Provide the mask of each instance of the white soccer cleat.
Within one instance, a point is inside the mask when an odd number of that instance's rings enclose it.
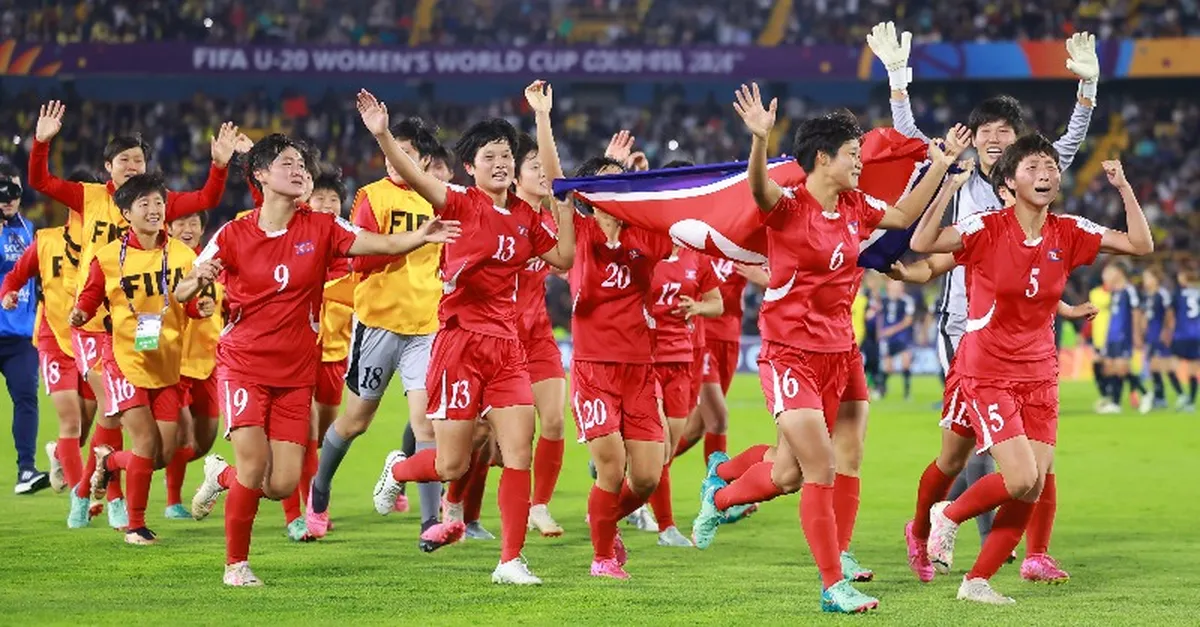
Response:
[[[396,499],[404,484],[397,481],[393,476],[392,469],[394,465],[406,459],[406,455],[400,450],[394,450],[387,456],[380,476],[374,488],[373,495],[373,501],[376,512],[385,517],[393,511]]]
[[[543,583],[541,579],[531,573],[523,559],[518,557],[518,558],[499,564],[492,574],[492,583],[519,585],[540,585]]]
[[[658,533],[658,525],[653,515],[644,504],[625,518],[626,523],[634,527],[640,531]]]
[[[1140,399],[1139,408],[1140,413],[1144,415],[1149,414],[1153,409],[1156,398],[1153,393],[1142,394]]]
[[[251,571],[247,561],[244,561],[226,566],[223,578],[223,583],[228,586],[243,587],[259,587],[264,585],[262,581]]]
[[[453,521],[464,522],[464,508],[463,503],[453,503],[443,498],[443,522],[449,522]]]
[[[204,479],[193,498],[191,509],[192,517],[196,520],[201,520],[208,516],[214,507],[221,492],[225,490],[219,483],[219,476],[229,465],[221,456],[213,454],[206,457],[204,461]]]
[[[535,529],[544,537],[558,537],[563,535],[564,531],[562,527],[557,523],[549,513],[547,505],[543,504],[530,506],[528,529]]]
[[[948,574],[952,567],[954,550],[958,525],[945,516],[944,511],[951,502],[943,501],[932,505],[930,512],[931,531],[928,539],[927,548],[929,558],[937,572],[943,574]]]
[[[56,456],[57,442],[51,441],[46,443],[45,450],[49,463],[49,477],[50,485],[54,492],[61,493],[67,486],[63,467]]]
[[[987,579],[979,578],[967,579],[965,575],[957,594],[957,599],[993,605],[1009,605],[1017,603],[1014,599],[1002,595],[994,590]]]
[[[672,526],[658,534],[658,545],[668,547],[679,547],[694,548],[694,544],[678,530],[676,526]]]
[[[1096,413],[1103,415],[1113,415],[1122,413],[1122,409],[1121,406],[1113,402],[1109,399],[1106,399],[1105,402],[1100,405]]]

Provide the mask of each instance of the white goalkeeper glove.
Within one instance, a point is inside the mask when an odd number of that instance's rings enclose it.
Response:
[[[1066,45],[1069,59],[1065,62],[1067,69],[1079,77],[1080,81],[1078,95],[1094,102],[1097,94],[1097,87],[1100,71],[1094,36],[1086,32],[1081,32],[1073,35],[1067,40]]]
[[[911,32],[903,31],[898,38],[894,22],[884,22],[876,25],[866,37],[867,43],[874,54],[883,64],[888,71],[889,83],[892,90],[901,91],[905,90],[912,81],[912,72],[908,65],[911,48]]]

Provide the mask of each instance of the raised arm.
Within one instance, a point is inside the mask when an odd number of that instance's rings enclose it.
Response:
[[[1126,179],[1120,161],[1110,160],[1102,163],[1106,175],[1110,183],[1119,191],[1124,204],[1128,233],[1106,228],[1102,236],[1100,252],[1138,256],[1153,253],[1154,245],[1148,222],[1132,188]]]
[[[553,134],[550,114],[553,102],[552,86],[544,81],[538,80],[530,84],[525,91],[526,100],[535,114],[536,136],[539,160],[547,178],[551,180],[564,177]],[[573,265],[576,247],[576,239],[574,223],[574,208],[570,201],[560,201],[551,197],[549,202],[557,231],[557,241],[553,248],[542,254],[541,258],[553,266],[561,270],[569,270]]]
[[[941,187],[945,176],[958,157],[970,144],[970,132],[964,125],[956,124],[948,134],[945,141],[934,140],[929,143],[930,164],[920,181],[894,206],[888,207],[878,229],[906,229],[919,219]],[[974,161],[967,161],[959,164],[959,168],[969,171]]]
[[[375,138],[386,158],[409,186],[431,204],[435,212],[445,208],[447,195],[446,184],[426,172],[403,151],[388,128],[389,117],[386,106],[373,95],[364,89],[359,92],[357,99],[357,107],[364,124]]]
[[[974,160],[958,164],[963,171],[951,177],[947,185],[944,185],[931,206],[921,216],[910,240],[910,249],[919,253],[949,253],[961,248],[961,237],[956,229],[940,227],[946,209],[955,193],[962,187],[969,178],[974,166]],[[930,178],[928,172],[924,179]]]
[[[211,141],[211,153],[212,161],[205,184],[201,189],[187,192],[170,192],[167,199],[166,218],[169,221],[188,215],[210,210],[220,204],[228,177],[228,165],[234,153],[240,134],[237,127],[231,122],[224,122]]]
[[[58,101],[52,101],[40,108],[35,133],[35,140],[30,153],[28,178],[31,187],[65,205],[72,211],[81,213],[83,209],[83,187],[81,183],[68,181],[54,176],[49,172],[49,143],[61,129],[62,119],[65,112],[65,105]]]
[[[769,135],[775,124],[777,105],[777,99],[772,99],[768,107],[764,107],[757,83],[752,83],[750,88],[743,84],[735,94],[734,108],[752,134],[752,144],[748,164],[748,179],[756,205],[763,211],[771,211],[783,196],[783,190],[768,176],[767,155]]]
[[[916,125],[906,87],[912,82],[912,72],[908,64],[911,47],[911,32],[904,31],[897,36],[894,22],[883,22],[876,25],[866,39],[868,45],[876,57],[881,61],[888,73],[890,92],[890,102],[894,128],[906,137],[917,138],[927,143],[931,140]]]

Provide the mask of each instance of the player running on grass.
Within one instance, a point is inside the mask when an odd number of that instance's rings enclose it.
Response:
[[[141,174],[130,177],[112,197],[130,228],[120,239],[98,248],[93,255],[69,321],[76,329],[95,316],[103,303],[107,303],[111,317],[111,335],[102,344],[106,396],[105,416],[117,418],[131,437],[133,450],[116,452],[104,443],[95,447],[95,463],[89,480],[93,503],[103,500],[114,471],[125,470],[128,490],[129,528],[124,537],[128,544],[145,545],[157,543],[155,534],[146,526],[145,515],[153,470],[165,467],[175,454],[181,400],[178,385],[186,319],[212,316],[215,302],[205,297],[184,306],[171,292],[195,259],[195,253],[186,245],[165,234],[167,191],[160,176]]]
[[[297,201],[306,191],[307,146],[275,133],[257,142],[247,155],[253,185],[263,193],[263,203],[247,217],[224,224],[197,258],[195,270],[175,289],[182,301],[193,297],[222,271],[231,320],[217,347],[219,390],[237,467],[228,465],[218,455],[205,458],[205,478],[193,500],[193,515],[199,519],[209,514],[220,492],[230,490],[225,517],[226,549],[225,585],[262,586],[248,565],[251,532],[261,496],[278,501],[291,496],[297,487],[310,430],[310,413],[319,362],[317,342],[326,271],[336,257],[406,254],[430,242],[448,241],[459,235],[458,223],[432,220],[413,232],[386,236],[365,232],[338,217],[298,206]]]
[[[499,563],[492,574],[492,582],[525,585],[541,583],[521,558],[530,510],[530,471],[535,419],[531,386],[517,330],[517,275],[534,255],[559,268],[569,269],[574,261],[575,238],[569,212],[557,211],[558,237],[542,226],[540,215],[510,190],[516,172],[513,154],[517,133],[510,123],[498,118],[476,123],[463,134],[454,151],[476,184],[469,188],[452,187],[428,174],[407,156],[387,129],[387,108],[368,92],[361,91],[357,103],[365,125],[376,138],[389,162],[440,217],[462,221],[471,236],[443,249],[441,271],[444,287],[439,309],[440,324],[426,380],[430,399],[427,410],[434,424],[437,449],[420,451],[408,460],[400,450],[389,453],[374,491],[374,505],[380,514],[392,508],[403,481],[454,481],[466,472],[472,459],[476,423],[486,418],[499,445],[504,466],[499,486],[502,549]]]
[[[950,572],[957,526],[975,515],[1000,507],[993,529],[959,589],[958,599],[1005,605],[1015,601],[992,590],[989,580],[1011,554],[1030,522],[1030,545],[1046,546],[1051,526],[1040,514],[1030,521],[1044,485],[1051,491],[1058,408],[1057,354],[1054,343],[1052,319],[1071,269],[1092,263],[1098,252],[1144,256],[1153,250],[1149,226],[1118,161],[1103,162],[1107,176],[1124,198],[1129,234],[1107,229],[1080,217],[1048,214],[1060,186],[1059,156],[1053,145],[1039,134],[1014,141],[997,163],[992,180],[1013,190],[1016,202],[1013,208],[971,216],[948,228],[938,228],[944,211],[938,207],[924,215],[911,241],[914,252],[953,253],[970,278],[968,331],[955,358],[961,394],[971,404],[967,413],[980,451],[991,450],[1002,471],[985,476],[955,501],[932,506],[928,556],[940,572]]]
[[[980,212],[1003,207],[989,180],[992,169],[1005,148],[1026,132],[1020,103],[1008,96],[998,96],[981,101],[968,117],[971,141],[977,155],[976,172],[951,200],[947,213],[951,222]],[[1054,144],[1060,157],[1059,167],[1064,170],[1069,167],[1086,136],[1096,100],[1099,67],[1094,38],[1086,33],[1077,33],[1065,42],[1068,55],[1067,68],[1080,78],[1075,104],[1065,134]],[[888,71],[893,122],[897,130],[905,135],[928,141],[928,137],[916,125],[907,89],[912,80],[912,72],[908,65],[911,34],[903,31],[898,37],[893,23],[885,22],[875,26],[867,37],[867,44]],[[956,268],[944,279],[941,295],[935,308],[938,315],[938,353],[943,373],[947,372],[953,356],[965,331],[967,306],[963,269]],[[995,463],[989,455],[973,456],[951,492],[956,495],[969,484],[968,479],[983,476],[995,470]],[[991,527],[992,514],[988,513],[976,519],[981,539],[985,539]]]
[[[796,133],[792,152],[808,176],[803,186],[784,191],[767,176],[767,139],[775,121],[776,101],[764,107],[757,85],[736,91],[735,108],[754,137],[747,171],[754,196],[768,230],[770,287],[766,290],[760,317],[763,345],[759,360],[760,377],[767,406],[777,425],[778,439],[774,463],[761,460],[766,447],[755,447],[723,465],[714,454],[703,488],[701,509],[693,527],[693,538],[701,549],[711,544],[723,512],[736,505],[749,505],[802,489],[800,520],[822,579],[821,608],[833,612],[859,612],[877,607],[879,601],[855,590],[846,577],[856,577],[862,570],[846,551],[857,512],[857,492],[844,488],[841,503],[836,497],[833,435],[837,422],[848,419],[864,429],[867,390],[861,358],[854,340],[849,310],[861,276],[856,266],[860,245],[876,228],[905,228],[918,218],[963,147],[962,142],[950,141],[944,151],[937,142],[930,142],[931,171],[896,208],[856,190],[861,169],[861,130],[851,113],[841,112],[802,122]],[[741,475],[726,486],[726,477]]]
[[[72,212],[67,224],[71,240],[81,245],[79,271],[86,274],[96,250],[119,237],[129,226],[121,211],[111,197],[130,177],[144,173],[151,158],[150,146],[137,135],[121,135],[113,137],[103,150],[104,167],[111,179],[107,184],[71,182],[57,178],[49,173],[49,143],[61,129],[66,106],[58,101],[52,101],[40,108],[29,164],[29,180],[31,187],[66,205]],[[211,151],[212,162],[204,188],[190,192],[168,192],[165,220],[210,209],[219,204],[238,137],[237,127],[226,121],[212,139]],[[106,336],[103,322],[106,315],[96,315],[85,327],[72,329],[72,341],[78,371],[91,388],[98,402],[107,407],[99,353]],[[119,422],[111,417],[98,416],[91,448],[103,444],[119,451],[124,445]],[[111,481],[107,500],[109,525],[122,530],[128,526],[128,516],[119,481]],[[88,487],[82,481],[74,493],[79,498],[88,498]],[[70,289],[76,294],[85,277],[80,275]],[[94,453],[90,452],[85,466],[93,464]]]

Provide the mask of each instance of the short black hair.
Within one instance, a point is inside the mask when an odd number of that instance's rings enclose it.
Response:
[[[439,143],[434,151],[430,155],[431,162],[442,161],[452,170],[454,169],[454,156],[452,151],[443,144]]]
[[[202,211],[179,216],[170,221],[173,223],[177,221],[194,217],[199,218],[202,228],[206,227],[208,222],[207,213]]]
[[[538,150],[537,144],[534,138],[528,133],[522,132],[517,136],[517,141],[513,149],[516,173],[519,173],[524,162],[530,158],[530,156]]]
[[[676,159],[678,160],[673,160],[667,163],[662,166],[663,169],[669,169],[689,167],[694,167],[695,163],[689,160]]]
[[[103,159],[105,163],[109,163],[113,161],[117,155],[127,150],[135,148],[141,148],[145,160],[148,164],[152,159],[152,152],[148,143],[146,143],[140,134],[132,134],[130,135],[118,135],[113,137],[106,146],[103,153]]]
[[[336,170],[329,168],[323,168],[318,175],[314,177],[313,184],[313,191],[322,190],[328,190],[333,191],[341,202],[345,201],[347,192],[346,185],[342,179],[340,170]]]
[[[1018,136],[1025,134],[1025,125],[1023,112],[1019,101],[1009,95],[999,95],[984,100],[972,110],[969,116],[967,125],[972,135],[976,133],[980,126],[998,121],[1003,121],[1010,125]]]
[[[94,170],[85,166],[80,166],[72,170],[68,178],[69,181],[81,183],[100,183],[102,179],[98,176]]]
[[[163,177],[159,174],[140,174],[132,177],[113,193],[113,201],[121,211],[130,210],[133,204],[139,199],[156,193],[160,195],[165,203],[167,196],[167,189]]]
[[[626,171],[625,166],[618,160],[605,156],[589,158],[580,164],[575,170],[573,174],[575,178],[597,176],[600,171],[609,168],[616,168],[622,172]]]
[[[432,158],[441,146],[435,136],[438,127],[426,125],[422,119],[414,116],[404,119],[392,126],[391,133],[399,141],[407,140],[412,144],[422,158]]]
[[[499,141],[507,143],[512,151],[516,149],[518,133],[513,124],[502,118],[493,118],[475,123],[465,131],[454,146],[453,151],[464,165],[472,165],[479,150],[488,144]]]
[[[815,166],[818,153],[825,153],[832,158],[836,156],[842,145],[849,141],[861,139],[863,133],[854,114],[844,108],[820,117],[807,119],[799,125],[793,139],[793,155],[803,170],[810,173]]]
[[[256,171],[268,169],[275,159],[287,148],[293,148],[299,152],[308,170],[312,172],[318,169],[311,149],[307,143],[289,137],[280,133],[274,133],[267,136],[254,143],[246,156],[248,180],[253,187],[261,192],[262,186],[253,175]]]
[[[1007,188],[1015,195],[1015,190],[1007,186],[1007,179],[1014,178],[1017,168],[1021,161],[1032,155],[1046,155],[1054,158],[1056,162],[1060,159],[1060,155],[1051,141],[1039,133],[1033,133],[1019,137],[1013,144],[1007,147],[992,169],[991,176],[991,183],[998,197],[1002,187]]]
[[[0,178],[16,180],[19,182],[21,174],[19,169],[15,165],[8,161],[4,160],[0,160]]]

